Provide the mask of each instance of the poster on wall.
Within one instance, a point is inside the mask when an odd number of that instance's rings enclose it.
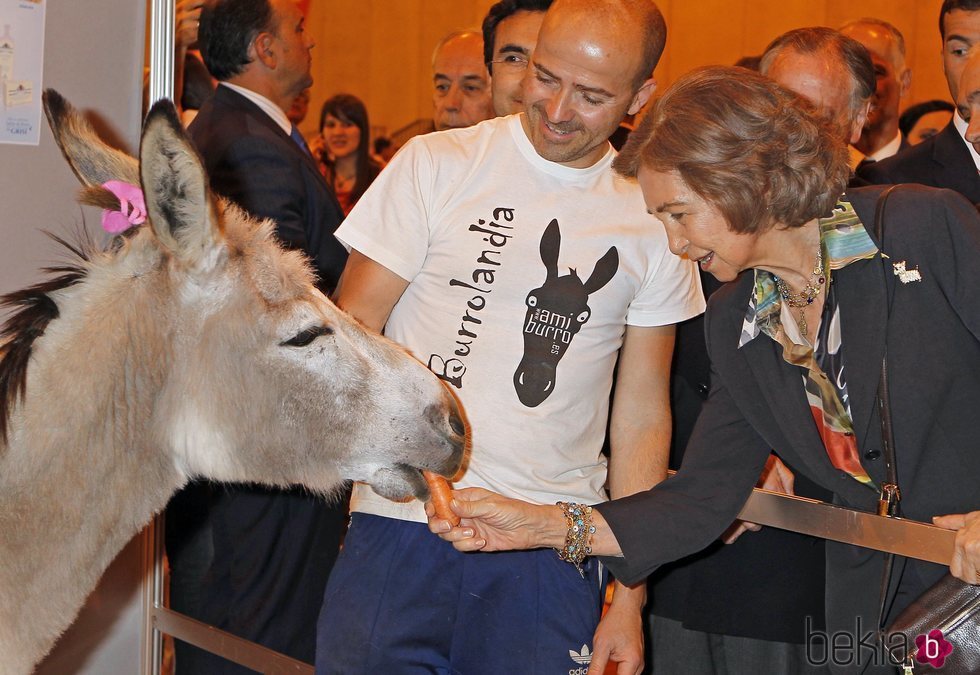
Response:
[[[0,0],[0,143],[38,145],[41,119],[41,104],[45,7],[47,0]]]

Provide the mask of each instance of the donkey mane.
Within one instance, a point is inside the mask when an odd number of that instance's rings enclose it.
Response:
[[[46,234],[71,253],[75,261],[43,268],[44,273],[53,277],[29,287],[0,296],[0,309],[9,309],[13,311],[0,329],[0,440],[6,445],[8,438],[8,427],[12,411],[17,401],[22,399],[26,390],[27,371],[34,343],[44,332],[50,322],[59,317],[59,308],[51,296],[56,292],[70,287],[84,280],[88,273],[87,264],[90,260],[88,241],[76,246],[55,234],[46,231]]]

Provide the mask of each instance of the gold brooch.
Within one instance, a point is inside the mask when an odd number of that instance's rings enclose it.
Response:
[[[911,270],[906,269],[906,261],[900,261],[893,263],[893,273],[897,276],[903,284],[907,284],[911,282],[918,282],[922,280],[922,278],[917,266]]]

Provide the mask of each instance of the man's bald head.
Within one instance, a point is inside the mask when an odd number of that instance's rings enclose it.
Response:
[[[608,139],[628,114],[637,114],[654,90],[653,70],[664,45],[665,30],[662,17],[652,0],[556,0],[543,21],[528,73],[523,82],[523,96],[526,114],[522,120],[525,131],[539,155],[545,159],[575,168],[589,167],[605,155],[609,147]]]
[[[652,76],[665,47],[667,32],[666,21],[653,0],[605,0],[601,2],[594,0],[555,0],[542,25],[542,33],[550,25],[554,27],[561,24],[569,28],[573,25],[595,31],[599,29],[607,35],[616,38],[624,49],[635,52],[636,60],[632,81],[637,88]]]
[[[898,124],[901,99],[907,94],[911,84],[911,71],[906,64],[905,42],[901,32],[892,24],[876,18],[863,18],[846,24],[839,29],[842,34],[859,42],[866,48],[873,62],[876,78],[876,87],[868,120],[861,138],[856,147],[867,154],[873,154],[893,140],[899,132]]]

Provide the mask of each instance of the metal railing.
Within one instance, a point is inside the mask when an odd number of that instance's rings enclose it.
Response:
[[[948,565],[951,560],[956,533],[930,524],[854,510],[806,498],[754,489],[738,517],[759,524],[928,561]],[[162,652],[160,645],[162,635],[167,634],[239,664],[263,673],[278,674],[313,674],[312,666],[183,615],[164,606],[164,573],[161,516],[146,533],[146,554],[153,560],[152,571],[144,585],[145,624],[149,637],[145,652],[150,660],[145,662],[144,674],[159,675]]]
[[[142,583],[141,602],[143,619],[140,662],[142,675],[159,675],[163,657],[163,635],[166,634],[247,667],[264,673],[313,675],[313,667],[284,655],[221,630],[169,609],[165,606],[163,548],[163,516],[157,516],[142,533],[141,552]],[[175,0],[150,0],[148,100],[151,104],[161,98],[174,98],[174,76]]]

